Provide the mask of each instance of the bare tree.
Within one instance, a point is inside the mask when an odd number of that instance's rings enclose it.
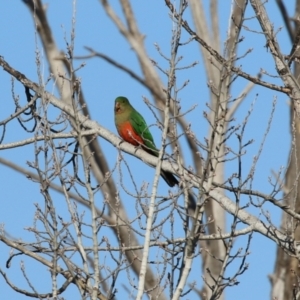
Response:
[[[279,247],[277,247],[277,256],[276,258],[274,274],[270,275],[270,278],[272,286],[272,297],[278,299],[299,299],[300,286],[299,283],[299,258],[294,256],[288,255]],[[285,203],[294,209],[294,211],[299,212],[299,194],[298,190],[299,182],[299,164],[298,159],[299,155],[297,149],[299,149],[299,132],[298,128],[299,119],[295,113],[295,104],[292,100],[290,108],[290,124],[292,139],[291,148],[289,158],[289,162],[285,178],[284,195]],[[283,17],[291,43],[291,49],[286,58],[289,68],[293,68],[294,78],[296,84],[299,84],[299,65],[298,61],[299,53],[298,46],[300,34],[299,36],[299,22],[300,2],[295,0],[295,14],[296,18],[294,19],[288,15],[286,4],[282,1],[277,1],[278,6]],[[299,241],[299,236],[298,221],[283,211],[280,228],[294,239]],[[292,64],[293,60],[297,62],[293,66]]]
[[[43,293],[22,262],[20,270],[27,284],[27,289],[15,284],[0,265],[0,272],[5,282],[18,293],[29,297],[62,299],[73,286],[73,294],[84,299],[118,299],[126,292],[126,298],[175,299],[197,297],[201,299],[225,299],[224,290],[238,285],[249,266],[250,248],[256,236],[260,235],[278,247],[275,273],[272,277],[272,299],[298,299],[299,287],[298,261],[299,253],[298,222],[300,218],[298,204],[298,123],[300,108],[300,90],[298,82],[298,20],[294,30],[282,1],[277,1],[292,43],[290,54],[283,53],[278,38],[279,29],[274,26],[266,3],[258,0],[243,0],[227,1],[230,6],[227,29],[223,32],[218,3],[212,0],[209,6],[199,0],[173,2],[166,0],[156,4],[158,9],[166,8],[165,18],[170,17],[171,25],[169,51],[156,44],[156,58],[149,57],[144,34],[138,25],[133,1],[119,0],[120,10],[105,0],[99,1],[99,5],[131,48],[141,69],[140,73],[90,45],[85,46],[86,56],[76,55],[76,19],[77,3],[73,0],[73,14],[70,38],[65,37],[65,49],[59,49],[47,17],[46,9],[41,0],[22,0],[32,15],[34,32],[41,42],[42,51],[36,38],[36,64],[38,83],[0,54],[1,73],[12,76],[11,92],[15,111],[5,110],[5,117],[0,122],[1,129],[0,150],[16,149],[21,152],[26,146],[32,145],[32,158],[26,158],[28,170],[2,158],[0,163],[27,176],[27,184],[40,184],[41,202],[35,204],[33,225],[27,228],[35,240],[19,240],[11,236],[9,228],[1,227],[0,242],[12,250],[6,260],[6,267],[10,268],[22,256],[50,271],[43,281],[49,280],[50,291]],[[100,60],[109,63],[108,68],[117,69],[130,76],[134,85],[141,85],[149,95],[143,97],[145,108],[155,121],[148,129],[161,132],[158,157],[151,156],[141,148],[126,143],[100,123],[91,120],[90,104],[83,94],[84,78],[78,78],[84,67],[81,60],[91,63]],[[259,166],[274,122],[277,99],[282,93],[291,100],[292,147],[286,173],[283,167],[261,179]],[[264,70],[259,60],[259,67],[254,74],[242,66],[253,63],[252,49],[243,47],[245,40],[243,33],[263,37],[263,42],[254,46],[268,50],[264,55],[273,61],[273,69]],[[184,100],[190,82],[199,82],[199,75],[195,71],[200,55],[202,57],[201,70],[205,70],[206,82],[201,84],[201,89],[206,88],[207,101],[199,91],[187,108]],[[253,92],[268,91],[269,110],[264,112],[263,120],[252,122],[257,96]],[[155,168],[155,173],[150,183],[135,171],[131,156]],[[161,169],[173,173],[178,179],[178,187],[167,190],[159,186]],[[12,133],[9,125],[17,120],[19,125],[18,130],[26,132],[26,137],[10,143],[8,138]],[[195,125],[191,116],[196,112],[196,104],[201,108],[201,118],[209,129],[206,133]],[[48,78],[43,77],[42,50],[45,55],[49,68]],[[273,210],[283,214],[281,226],[274,221]],[[182,54],[185,50],[197,46],[198,56]],[[24,86],[24,94],[16,95],[15,86]],[[254,143],[254,131],[260,131],[260,141]],[[111,164],[110,150],[118,156]],[[264,187],[257,187],[257,178],[264,181]],[[108,109],[113,117],[113,98]],[[111,148],[103,147],[103,140],[109,144]],[[254,159],[250,154],[255,143]],[[53,191],[60,193],[59,201]]]

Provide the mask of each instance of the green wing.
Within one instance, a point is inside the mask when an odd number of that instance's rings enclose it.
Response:
[[[151,152],[157,156],[158,154],[158,150],[157,150],[152,136],[144,119],[135,109],[130,115],[130,122],[132,126],[135,131],[143,140],[146,147],[146,152],[148,147],[148,151],[149,153],[149,148],[155,151]]]

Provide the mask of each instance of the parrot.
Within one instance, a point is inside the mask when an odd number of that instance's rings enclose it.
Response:
[[[141,146],[143,150],[152,155],[158,158],[158,150],[155,145],[153,138],[144,119],[140,113],[134,109],[127,98],[122,96],[120,96],[115,99],[114,113],[115,121],[115,125],[119,135],[127,142],[135,146]],[[178,185],[178,181],[172,173],[161,169],[160,174],[169,186],[172,187],[175,185]]]

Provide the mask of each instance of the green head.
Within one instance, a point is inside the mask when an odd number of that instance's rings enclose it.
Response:
[[[115,99],[115,106],[114,110],[116,114],[124,112],[126,109],[131,108],[132,108],[132,107],[129,101],[126,97],[120,96]]]

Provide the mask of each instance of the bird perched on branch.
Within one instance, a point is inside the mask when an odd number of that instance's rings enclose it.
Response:
[[[115,124],[118,132],[121,137],[127,142],[135,146],[141,146],[143,150],[152,155],[158,157],[158,150],[155,145],[153,138],[144,119],[141,114],[134,109],[127,98],[120,96],[115,99],[115,105],[114,109],[115,117]],[[172,187],[177,184],[178,186],[178,181],[171,172],[165,171],[161,169],[161,175],[168,185]]]

